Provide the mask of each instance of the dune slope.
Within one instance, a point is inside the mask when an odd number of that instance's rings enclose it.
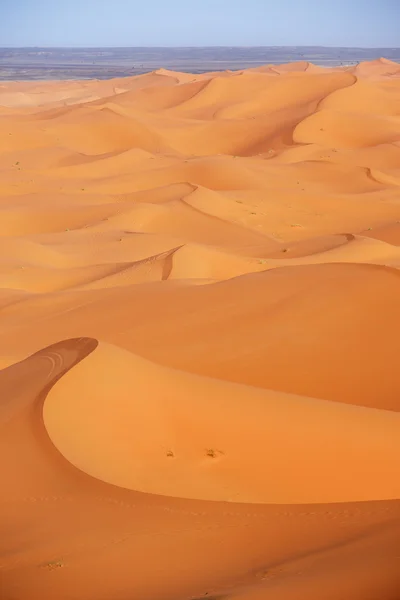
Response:
[[[0,91],[0,600],[267,600],[397,600],[400,587],[400,374],[400,65],[382,59],[352,67],[321,70],[306,62],[233,72],[192,75],[163,70],[137,77],[107,81],[6,83]]]

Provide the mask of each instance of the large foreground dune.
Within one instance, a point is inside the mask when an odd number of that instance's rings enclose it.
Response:
[[[0,600],[399,600],[400,581],[400,65],[383,59],[353,67],[322,69],[307,63],[263,67],[246,71],[191,75],[161,70],[138,77],[110,81],[6,83],[0,87]]]

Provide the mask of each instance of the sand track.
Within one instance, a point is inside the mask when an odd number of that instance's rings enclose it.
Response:
[[[397,600],[400,587],[400,373],[400,66],[382,59],[350,68],[320,69],[307,62],[233,72],[192,75],[163,70],[137,77],[108,81],[72,82],[13,82],[0,87],[0,600],[266,600]]]

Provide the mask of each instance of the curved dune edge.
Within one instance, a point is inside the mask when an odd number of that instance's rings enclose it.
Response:
[[[400,280],[398,269],[381,265],[341,263],[291,265],[289,260],[283,268],[270,268],[268,261],[261,264],[263,271],[204,286],[208,280],[157,281],[99,289],[74,290],[44,295],[3,291],[2,310],[8,324],[7,356],[25,356],[60,339],[85,333],[172,368],[228,381],[305,396],[394,411],[400,411],[397,357],[399,352]],[[35,320],[30,322],[27,309],[34,309]],[[347,244],[357,249],[357,240]]]
[[[400,499],[400,484],[396,477],[400,464],[400,414],[333,403],[248,387],[195,376],[158,366],[113,346],[101,343],[92,353],[62,377],[49,392],[44,407],[44,422],[50,438],[61,453],[75,466],[87,473],[109,483],[142,492],[194,499],[254,503],[312,503]]]
[[[3,534],[0,539],[2,562],[1,582],[3,595],[21,600],[58,599],[62,600],[110,597],[118,590],[124,598],[135,597],[145,600],[179,598],[220,598],[258,600],[278,587],[284,598],[308,598],[319,599],[322,582],[333,581],[332,590],[340,589],[343,599],[353,600],[355,594],[376,589],[382,598],[392,598],[398,579],[398,531],[400,512],[400,502],[371,502],[312,505],[253,505],[187,500],[139,493],[106,484],[83,473],[66,461],[51,443],[43,427],[42,410],[46,394],[67,372],[96,351],[97,343],[94,339],[81,338],[59,342],[0,372],[0,465],[2,474],[1,521]],[[155,561],[159,566],[158,577],[153,577]],[[183,563],[188,575],[181,578]]]

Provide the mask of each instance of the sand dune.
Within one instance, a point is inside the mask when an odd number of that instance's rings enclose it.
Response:
[[[227,501],[284,503],[343,502],[354,500],[396,499],[400,493],[400,483],[396,478],[400,448],[400,415],[393,413],[269,392],[172,371],[143,360],[115,347],[100,344],[92,354],[62,378],[48,394],[44,408],[44,422],[54,444],[71,463],[101,480],[135,490],[173,496]],[[105,374],[101,379],[96,375],[102,370]],[[265,475],[254,478],[254,472]],[[282,436],[286,440],[282,449]]]
[[[350,67],[324,70],[306,62],[232,72],[191,75],[161,69],[142,76],[106,81],[70,82],[11,82],[0,86],[0,459],[2,477],[0,499],[0,600],[156,600],[397,600],[400,587],[400,374],[400,65],[383,59]]]

